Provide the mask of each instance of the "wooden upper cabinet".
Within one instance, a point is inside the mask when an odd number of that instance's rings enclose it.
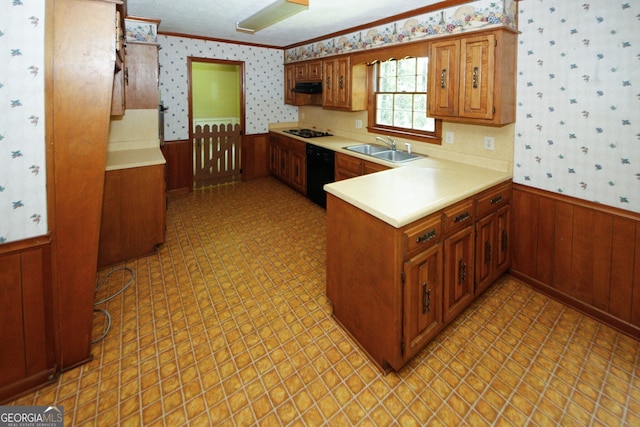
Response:
[[[431,44],[428,101],[428,116],[445,120],[488,125],[502,125],[515,122],[515,101],[517,34],[507,30],[485,31],[476,35],[451,37]]]
[[[366,64],[359,64],[353,67],[349,55],[335,58],[324,60],[322,69],[323,81],[323,95],[322,104],[323,108],[337,109],[351,111],[361,111],[367,109],[367,93]]]
[[[126,97],[125,101],[127,109],[151,109],[158,108],[158,82],[159,76],[158,63],[158,45],[154,44],[138,43],[128,42],[126,49]]]
[[[448,116],[456,116],[458,111],[459,73],[459,60],[460,40],[454,39],[431,44],[430,65],[431,71],[429,75],[429,102],[428,104],[430,117]]]
[[[295,100],[295,93],[291,90],[295,87],[296,73],[296,64],[289,64],[284,67],[285,74],[285,78],[284,85],[285,83],[284,92],[285,90],[284,98],[285,104],[294,104]]]

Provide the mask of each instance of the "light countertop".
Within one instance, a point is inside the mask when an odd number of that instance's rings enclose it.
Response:
[[[398,164],[380,160],[370,156],[347,150],[343,147],[364,143],[339,136],[324,137],[307,139],[293,136],[277,128],[270,130],[284,135],[349,155],[391,167],[384,171],[335,182],[324,186],[327,192],[347,202],[397,228],[401,227],[498,184],[512,179],[512,173],[453,161],[429,157]]]
[[[106,171],[131,168],[164,164],[167,163],[158,145],[154,147],[138,148],[129,149],[111,150],[107,152]]]

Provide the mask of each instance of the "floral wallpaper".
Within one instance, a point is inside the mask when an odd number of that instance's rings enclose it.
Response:
[[[0,3],[0,79],[0,244],[43,235],[48,232],[45,154],[44,91],[44,20],[45,7],[43,1],[7,0]]]
[[[640,2],[636,0],[584,0],[578,1],[556,0],[527,0],[519,3],[519,17],[518,88],[518,105],[514,153],[514,182],[640,213],[640,75],[638,71],[640,56]]]
[[[165,141],[188,139],[188,80],[187,57],[210,58],[245,62],[245,130],[247,134],[267,133],[269,123],[294,122],[298,120],[297,107],[284,105],[284,70],[282,50],[171,36],[161,35],[157,37],[162,49],[159,51],[160,73],[160,87],[162,103],[170,109],[165,113]]]
[[[517,9],[515,0],[476,0],[460,6],[452,7],[422,15],[417,15],[404,21],[398,21],[356,32],[290,49],[285,51],[285,63],[288,63],[359,51],[407,42],[487,28],[494,26],[505,26],[515,29],[517,25]]]

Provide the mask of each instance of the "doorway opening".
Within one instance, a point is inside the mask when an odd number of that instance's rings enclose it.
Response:
[[[188,57],[189,90],[189,139],[192,144],[193,168],[193,187],[198,188],[241,180],[241,158],[242,136],[244,132],[244,62]]]

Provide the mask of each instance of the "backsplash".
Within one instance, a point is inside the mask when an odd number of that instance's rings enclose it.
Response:
[[[45,2],[4,1],[0,3],[0,15],[2,19],[0,32],[0,127],[0,244],[44,235],[48,232],[47,209],[45,139],[44,42]]]
[[[518,102],[514,157],[514,182],[631,211],[640,212],[640,80],[638,69],[640,54],[640,1],[609,2],[604,0],[578,1],[554,0],[520,1],[519,12],[518,93]]]
[[[269,123],[297,121],[297,107],[284,105],[284,87],[283,80],[284,70],[282,50],[241,45],[181,37],[158,35],[158,41],[162,47],[159,53],[161,98],[165,106],[170,108],[165,114],[165,141],[188,139],[189,119],[187,57],[210,58],[245,62],[245,130],[248,135],[267,132]]]

